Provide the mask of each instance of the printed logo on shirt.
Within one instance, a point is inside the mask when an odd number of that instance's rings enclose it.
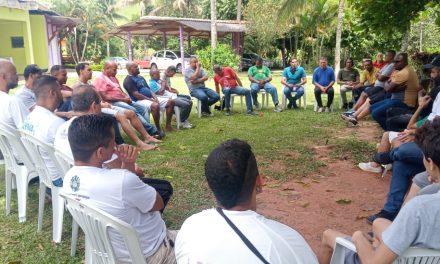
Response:
[[[34,129],[34,128],[33,124],[25,122],[24,124],[23,122],[22,129],[28,132],[31,132],[33,135]]]
[[[70,186],[72,190],[72,191],[77,192],[79,190],[80,184],[80,179],[79,177],[75,175],[76,176],[72,177],[70,184]]]

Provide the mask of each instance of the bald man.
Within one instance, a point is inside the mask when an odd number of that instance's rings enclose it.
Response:
[[[5,124],[17,129],[21,126],[23,122],[26,118],[29,113],[29,111],[25,105],[15,97],[9,96],[8,94],[10,89],[17,87],[18,83],[18,77],[16,68],[14,64],[9,61],[4,59],[0,59],[0,120],[1,124]]]
[[[196,98],[202,102],[201,111],[203,116],[211,116],[213,115],[210,110],[210,106],[216,103],[220,98],[219,94],[205,86],[205,82],[208,78],[206,71],[202,69],[201,65],[196,57],[192,57],[190,61],[190,67],[186,69],[184,75],[186,84],[187,84],[191,96]]]
[[[96,89],[101,97],[103,101],[110,103],[113,105],[134,111],[136,113],[142,124],[150,135],[158,135],[158,130],[154,126],[149,123],[149,113],[147,109],[138,103],[132,101],[128,95],[123,92],[116,76],[117,72],[117,64],[113,61],[106,61],[104,65],[103,72],[97,75],[96,79],[94,80],[93,84]]]

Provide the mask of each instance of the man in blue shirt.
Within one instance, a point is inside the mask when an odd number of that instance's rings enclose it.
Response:
[[[283,71],[283,76],[280,82],[283,84],[284,88],[283,92],[289,102],[287,106],[288,110],[292,108],[297,109],[298,107],[295,100],[299,100],[304,93],[304,89],[303,85],[306,84],[307,80],[305,70],[300,66],[298,61],[296,58],[292,58],[290,62],[290,67],[285,68]],[[291,96],[294,91],[296,93],[294,97]]]
[[[318,105],[318,112],[330,112],[330,106],[332,105],[334,94],[333,83],[334,85],[335,79],[334,70],[326,64],[328,63],[327,58],[321,57],[319,62],[319,66],[314,71],[313,76],[313,80],[312,82],[315,87],[314,94],[315,92],[315,99]],[[321,96],[322,92],[328,94],[327,107],[323,108]]]

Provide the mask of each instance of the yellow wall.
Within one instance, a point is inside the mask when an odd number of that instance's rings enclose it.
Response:
[[[48,68],[48,58],[49,58],[47,42],[47,38],[45,17],[41,15],[30,15],[30,22],[32,40],[34,59],[35,63],[41,68]]]
[[[0,8],[0,57],[12,57],[13,61],[17,68],[18,73],[22,74],[25,66],[35,62],[34,57],[33,44],[31,40],[31,34],[30,19],[28,11],[13,8],[1,7]],[[24,42],[24,48],[12,48],[11,37],[18,37],[22,35]],[[47,53],[47,48],[44,49]]]

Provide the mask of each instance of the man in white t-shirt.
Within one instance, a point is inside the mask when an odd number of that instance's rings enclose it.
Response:
[[[47,69],[41,69],[35,64],[30,64],[25,67],[24,72],[25,84],[15,95],[19,101],[20,101],[26,106],[29,111],[33,110],[36,104],[36,97],[32,89],[34,81],[37,79],[41,76],[43,72],[47,71]]]
[[[89,114],[101,114],[101,110],[100,97],[92,85],[80,85],[73,90],[71,99],[73,110],[76,116],[72,118],[60,126],[55,136],[54,147],[72,159],[73,157],[68,138],[68,131],[73,120],[78,116]],[[126,168],[140,177],[143,182],[153,187],[160,193],[160,194],[166,206],[173,193],[173,189],[171,185],[168,181],[159,179],[145,178],[144,177],[143,169],[141,168],[135,163],[133,167]],[[109,169],[121,168],[122,165],[120,160],[116,154],[111,159],[105,162],[105,167]]]
[[[89,203],[131,225],[137,233],[142,251],[148,263],[176,263],[173,249],[175,234],[177,232],[168,231],[159,211],[164,207],[164,203],[160,195],[155,189],[141,181],[138,176],[125,169],[133,166],[138,154],[135,147],[123,144],[116,147],[114,140],[113,118],[107,115],[82,115],[73,120],[68,132],[69,141],[75,162],[75,166],[69,170],[65,177],[65,183],[63,187],[63,192],[85,200]],[[117,259],[126,261],[130,257],[124,242],[118,233],[111,232],[110,237]],[[103,163],[111,158],[112,154],[117,154],[122,162],[122,169],[103,169]]]
[[[262,180],[259,174],[255,157],[249,145],[244,141],[233,139],[223,143],[211,152],[205,164],[205,174],[209,186],[217,200],[218,209],[209,209],[193,215],[184,222],[177,237],[175,250],[177,262],[182,264],[197,263],[296,263],[310,264],[317,263],[317,259],[310,247],[300,234],[288,226],[266,218],[256,212],[256,196],[262,187]],[[227,221],[228,218],[253,246],[253,251],[245,243]]]
[[[33,90],[36,97],[37,103],[32,112],[27,117],[20,130],[30,134],[42,141],[50,145],[54,144],[55,135],[57,130],[65,121],[61,118],[55,115],[54,112],[63,100],[61,92],[61,88],[56,78],[49,76],[42,76],[34,82],[32,91]],[[49,154],[42,152],[42,155],[48,170],[52,178],[53,185],[57,187],[61,187],[63,183],[62,177],[59,173],[54,162],[50,159]]]
[[[26,117],[29,113],[28,109],[19,101],[15,97],[8,95],[10,89],[15,88],[18,84],[18,77],[17,73],[16,68],[13,63],[9,61],[4,59],[0,59],[0,122],[7,125],[17,129],[21,126]]]

